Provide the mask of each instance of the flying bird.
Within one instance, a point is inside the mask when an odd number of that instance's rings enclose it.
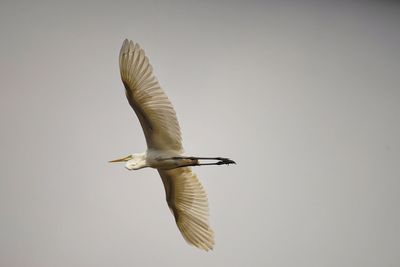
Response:
[[[193,173],[190,166],[236,164],[233,160],[221,157],[201,157],[185,156],[183,152],[181,132],[174,108],[153,74],[152,67],[142,48],[136,43],[125,39],[121,48],[119,58],[120,73],[128,101],[138,118],[144,133],[148,149],[142,153],[132,154],[109,162],[125,162],[125,167],[129,170],[136,170],[147,167],[155,168],[161,177],[165,190],[167,203],[175,218],[176,223],[185,240],[191,245],[207,251],[214,247],[214,234],[209,224],[208,219],[209,212],[207,196],[195,173]]]

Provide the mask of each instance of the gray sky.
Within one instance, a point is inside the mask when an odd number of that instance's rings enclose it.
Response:
[[[0,123],[0,266],[6,266],[276,266],[400,266],[400,52],[400,5],[395,1],[303,1],[147,1],[64,3],[29,1],[1,1],[0,6]],[[230,157],[238,162],[237,166],[201,167],[194,168],[209,195],[211,223],[216,235],[215,251],[206,253],[187,245],[181,236],[167,207],[162,183],[156,171],[151,169],[129,172],[120,165],[109,165],[107,160],[145,150],[145,141],[137,119],[126,101],[118,70],[118,53],[124,38],[133,39],[144,47],[160,82],[175,106],[182,129],[185,148],[187,155]]]

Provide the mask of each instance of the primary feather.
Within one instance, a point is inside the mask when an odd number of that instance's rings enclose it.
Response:
[[[208,223],[208,203],[207,196],[201,184],[189,167],[166,170],[158,170],[164,184],[166,191],[166,197],[168,205],[174,215],[176,223],[183,236],[188,243],[205,250],[209,250],[213,248],[214,242],[214,234]]]
[[[141,124],[146,140],[148,148],[158,150],[173,150],[179,152],[183,152],[181,140],[181,134],[179,125],[174,108],[166,95],[161,88],[157,80],[153,74],[152,68],[147,57],[146,57],[143,49],[137,44],[135,44],[131,41],[125,40],[122,46],[119,57],[121,77],[126,90],[126,96],[131,106],[134,110]]]

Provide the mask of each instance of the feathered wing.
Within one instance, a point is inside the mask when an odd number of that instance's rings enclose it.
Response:
[[[188,243],[192,245],[207,251],[213,248],[214,242],[214,234],[208,223],[208,203],[207,196],[201,184],[194,173],[192,172],[190,167],[184,167],[168,170],[158,170],[165,187],[167,203],[175,218],[176,223],[184,238]]]
[[[141,124],[146,140],[148,148],[160,150],[173,150],[178,152],[182,152],[181,135],[179,125],[174,108],[166,95],[161,88],[157,80],[153,74],[152,68],[147,57],[145,55],[144,50],[139,47],[139,45],[125,39],[121,48],[119,58],[121,77],[126,89],[126,96],[131,106],[134,110]]]
[[[158,82],[152,72],[152,68],[143,50],[136,44],[131,41],[125,40],[122,46],[119,59],[121,76],[123,82],[126,89],[126,96],[131,106],[134,110],[141,124],[146,140],[149,149],[164,150],[173,150],[177,152],[182,152],[181,136],[180,129],[173,106],[161,88]],[[168,205],[174,215],[178,227],[184,238],[188,243],[205,250],[209,250],[213,248],[214,242],[213,232],[208,223],[208,202],[206,194],[202,186],[195,175],[189,167],[184,167],[170,170],[158,170],[163,181],[166,192],[166,196]]]

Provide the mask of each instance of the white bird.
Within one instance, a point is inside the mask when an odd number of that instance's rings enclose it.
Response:
[[[135,112],[143,129],[147,144],[147,150],[143,153],[133,154],[109,162],[126,162],[125,166],[129,171],[149,167],[157,169],[165,187],[167,203],[175,218],[176,223],[185,240],[192,245],[207,251],[213,248],[214,242],[214,235],[208,221],[209,210],[207,196],[201,184],[189,166],[235,164],[235,162],[227,158],[189,157],[183,156],[182,138],[178,121],[173,106],[161,88],[152,71],[152,67],[143,50],[139,45],[125,39],[121,48],[119,58],[120,71],[126,94],[129,103]],[[207,163],[199,162],[206,159]]]

